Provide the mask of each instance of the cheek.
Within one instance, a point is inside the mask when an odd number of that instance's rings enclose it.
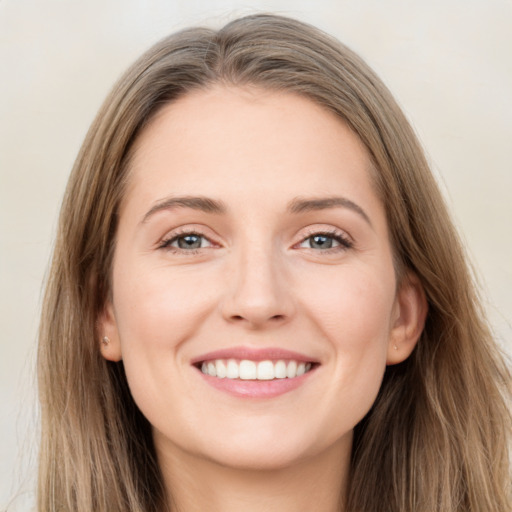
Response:
[[[146,350],[152,345],[175,345],[188,336],[197,324],[198,318],[202,316],[212,302],[211,291],[202,286],[202,278],[196,273],[178,272],[174,269],[163,267],[142,269],[136,273],[125,274],[119,273],[118,278],[114,283],[114,292],[116,315],[122,345],[130,345],[143,341]]]
[[[395,294],[394,276],[393,272],[383,274],[352,268],[344,272],[339,271],[328,280],[329,286],[312,294],[309,311],[310,319],[328,342],[331,351],[333,391],[339,399],[333,398],[334,402],[341,404],[345,415],[350,407],[354,418],[361,419],[373,404],[379,389],[385,369]]]
[[[363,350],[367,346],[387,341],[390,330],[390,325],[395,296],[394,271],[377,272],[373,269],[352,267],[344,269],[337,269],[321,279],[317,279],[308,286],[310,310],[317,323],[331,341],[335,344],[337,349],[357,352]],[[322,281],[325,286],[318,286]]]
[[[215,298],[211,296],[215,289],[204,286],[204,279],[196,272],[195,276],[188,272],[177,272],[175,268],[160,266],[131,266],[130,272],[124,272],[123,265],[118,265],[117,272],[114,276],[114,308],[124,367],[133,398],[147,418],[160,418],[162,409],[168,409],[170,404],[178,404],[180,397],[174,395],[175,384],[183,371],[181,346],[194,337],[201,326],[201,319],[208,315],[212,305],[216,303]],[[167,389],[167,394],[162,394],[161,389]]]

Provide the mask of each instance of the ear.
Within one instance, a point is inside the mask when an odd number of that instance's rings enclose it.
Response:
[[[403,279],[397,291],[393,314],[393,323],[389,340],[387,356],[387,365],[394,365],[402,362],[410,356],[423,330],[428,309],[427,301],[423,287],[417,276],[410,271]]]
[[[110,300],[108,300],[105,305],[103,310],[100,314],[97,321],[99,339],[98,341],[101,353],[104,358],[110,361],[119,362],[122,358],[121,345],[113,306]]]

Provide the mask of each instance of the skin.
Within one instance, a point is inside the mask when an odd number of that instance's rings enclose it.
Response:
[[[385,213],[372,184],[368,154],[356,135],[338,118],[304,97],[252,88],[216,87],[190,94],[162,108],[137,140],[128,190],[121,209],[113,267],[113,294],[100,319],[101,332],[112,340],[101,348],[105,359],[123,360],[133,398],[153,427],[155,445],[166,484],[180,510],[244,511],[259,510],[307,510],[338,511],[345,491],[353,428],[369,410],[377,395],[386,365],[401,362],[411,354],[423,326],[426,310],[424,294],[416,278],[410,274],[397,285]],[[210,351],[240,346],[255,348],[277,347],[302,353],[320,363],[300,387],[282,395],[265,399],[236,397],[210,386],[190,361]],[[178,196],[201,196],[221,202],[226,211],[220,214],[179,206],[159,208],[163,201]],[[351,201],[345,205],[299,212],[288,212],[289,203],[298,198],[317,199],[335,196]],[[192,232],[200,234],[201,249],[179,249],[177,236]],[[321,248],[310,237],[325,232]]]

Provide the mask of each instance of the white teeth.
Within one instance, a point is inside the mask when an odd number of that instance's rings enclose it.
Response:
[[[239,367],[239,378],[242,380],[253,380],[257,378],[257,368],[255,362],[248,360],[241,360]]]
[[[213,377],[222,378],[248,380],[269,380],[289,378],[294,378],[302,375],[310,371],[312,367],[311,363],[298,362],[293,360],[286,362],[282,360],[275,361],[267,360],[257,362],[249,360],[236,360],[232,359],[226,360],[219,359],[202,363],[201,370],[203,373]]]
[[[221,360],[217,360],[215,363],[216,372],[216,376],[219,378],[225,378],[227,374],[227,369],[225,363]]]
[[[257,366],[257,380],[273,380],[275,376],[274,365],[271,361],[260,361]]]
[[[216,376],[216,367],[214,362],[208,362],[207,367],[208,374],[211,376]]]
[[[297,363],[294,361],[290,361],[287,366],[287,376],[288,378],[292,378],[296,376],[297,374]]]
[[[287,367],[285,362],[281,360],[274,365],[275,378],[281,379],[287,377]]]
[[[230,379],[237,379],[239,376],[239,367],[236,361],[232,360],[229,360],[227,364],[227,373],[226,377]]]

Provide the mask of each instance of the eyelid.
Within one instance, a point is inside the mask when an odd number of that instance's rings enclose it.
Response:
[[[221,245],[215,241],[211,235],[206,234],[206,231],[195,225],[191,225],[189,226],[182,226],[174,229],[168,232],[157,242],[156,247],[158,249],[162,249],[177,252],[191,254],[197,251]],[[188,235],[195,235],[203,238],[209,242],[210,246],[193,249],[184,249],[170,245],[179,238]]]
[[[216,242],[214,237],[206,233],[207,229],[203,230],[200,226],[194,225],[188,226],[181,226],[166,233],[157,243],[156,249],[163,249],[179,253],[192,254],[208,248],[221,246],[220,242]],[[354,240],[347,232],[336,227],[319,225],[317,226],[306,226],[301,234],[299,241],[294,244],[291,248],[298,249],[302,243],[314,236],[322,235],[333,238],[338,244],[337,246],[325,249],[320,249],[310,248],[308,249],[317,253],[321,252],[326,253],[348,250],[354,247]],[[195,235],[203,238],[211,244],[207,247],[201,247],[193,249],[184,249],[170,245],[179,238],[188,235]]]
[[[177,235],[170,239],[167,243],[169,247],[171,247],[188,252],[194,249],[188,249],[174,245],[177,242],[184,238],[191,237],[196,237],[201,240],[200,247],[196,248],[195,249],[203,249],[209,247],[213,245],[211,241],[205,236],[201,234],[197,233],[186,233],[182,235]],[[204,246],[203,241],[206,241],[208,245]]]
[[[300,248],[300,245],[310,238],[320,235],[330,237],[337,241],[339,245],[338,246],[326,249],[322,249],[304,248],[317,252],[327,253],[347,250],[353,248],[355,243],[352,237],[345,231],[332,226],[327,226],[323,227],[319,226],[307,226],[305,235],[303,232],[301,235],[300,241],[293,245],[294,248]]]

